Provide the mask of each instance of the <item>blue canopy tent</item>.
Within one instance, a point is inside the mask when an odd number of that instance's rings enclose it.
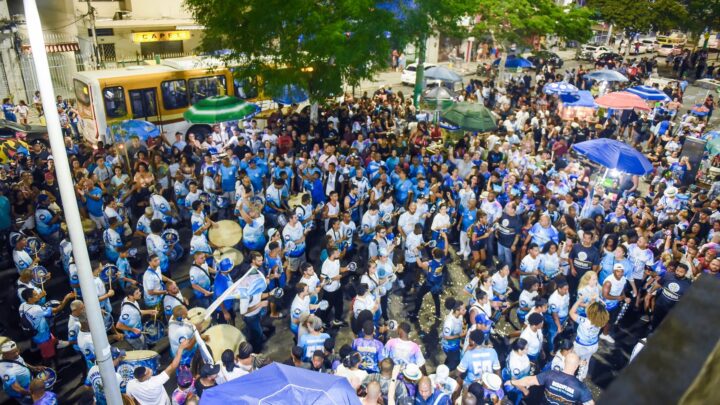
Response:
[[[569,107],[587,107],[596,108],[598,107],[590,91],[583,90],[579,90],[576,94],[571,94],[561,95],[560,100],[564,106]]]
[[[566,94],[560,95],[560,101],[558,113],[563,120],[568,121],[572,121],[576,119],[587,122],[591,122],[595,121],[596,111],[598,107],[590,91],[580,90],[575,94]]]
[[[513,55],[508,55],[505,62],[505,68],[513,69],[522,68],[533,68],[534,66],[530,61],[524,58]],[[501,59],[500,57],[493,62],[493,66],[499,66]]]
[[[286,85],[281,88],[279,92],[273,96],[273,99],[276,103],[285,105],[298,104],[308,100],[308,95],[305,90],[300,87],[296,85]]]
[[[606,138],[599,138],[571,145],[574,150],[591,161],[599,164],[607,168],[637,175],[644,175],[651,172],[654,169],[651,163],[641,152],[629,145],[618,141]]]
[[[628,78],[617,71],[608,69],[602,69],[587,73],[586,76],[587,78],[599,81],[606,81],[611,82],[615,81],[620,82],[624,82],[628,81]]]
[[[579,89],[575,86],[569,83],[563,81],[561,82],[553,82],[546,84],[543,88],[544,93],[550,95],[574,95],[578,93]]]
[[[636,86],[625,89],[625,91],[635,94],[645,100],[652,101],[660,101],[667,102],[671,101],[670,97],[660,90],[656,88],[648,86],[640,85],[641,86]]]
[[[264,405],[287,404],[320,405],[357,405],[361,404],[354,390],[346,378],[311,371],[277,363],[273,363],[254,372],[204,391],[200,401],[200,405]]]

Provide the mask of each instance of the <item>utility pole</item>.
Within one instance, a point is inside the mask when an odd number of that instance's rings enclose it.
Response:
[[[95,65],[96,68],[100,66],[102,61],[96,33],[96,18],[95,14],[96,10],[92,5],[92,0],[87,0],[88,10],[88,15],[90,19],[90,26],[92,38],[93,48],[93,56],[96,62]]]
[[[109,344],[94,283],[90,261],[83,230],[62,131],[55,101],[55,94],[50,73],[41,23],[37,7],[36,0],[24,0],[24,7],[29,38],[33,51],[33,58],[47,124],[48,135],[55,164],[55,169],[72,247],[74,259],[77,265],[80,285],[85,306],[97,363],[102,378],[106,400],[109,405],[121,405],[122,401],[111,354],[111,348]]]

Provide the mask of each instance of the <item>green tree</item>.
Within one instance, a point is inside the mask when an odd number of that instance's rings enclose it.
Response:
[[[370,78],[377,71],[388,66],[390,53],[398,39],[393,39],[393,33],[399,32],[399,24],[392,13],[375,7],[375,0],[326,0],[304,1],[269,0],[185,0],[185,5],[199,24],[205,26],[204,38],[201,47],[205,52],[224,51],[222,58],[235,68],[235,77],[249,79],[260,78],[267,92],[272,94],[284,85],[295,84],[307,90],[314,101],[341,93],[343,83],[357,84],[360,80]]]
[[[687,10],[687,22],[686,26],[696,43],[701,34],[706,30],[710,32],[715,32],[720,31],[720,0],[683,0]]]

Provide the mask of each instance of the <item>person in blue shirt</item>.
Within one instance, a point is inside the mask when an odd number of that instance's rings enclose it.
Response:
[[[499,374],[501,368],[497,353],[492,347],[484,346],[485,342],[485,338],[484,333],[480,330],[475,330],[470,333],[468,349],[463,355],[459,364],[456,369],[457,374],[462,377],[465,385],[468,385],[475,381],[481,379],[483,374],[488,373]]]
[[[234,262],[229,259],[225,259],[218,262],[217,273],[214,279],[213,288],[213,299],[216,300],[234,283],[229,273],[234,269]],[[220,305],[217,310],[220,314],[216,315],[216,318],[219,323],[226,323],[234,326],[236,313],[234,310],[234,298],[230,298],[224,300]]]
[[[68,303],[76,297],[75,293],[71,292],[66,295],[59,305],[53,308],[49,306],[42,307],[38,304],[44,295],[39,294],[35,289],[28,288],[21,291],[21,297],[24,301],[19,308],[20,317],[30,323],[35,334],[32,337],[32,341],[39,347],[41,356],[44,364],[50,366],[55,366],[56,345],[60,350],[70,344],[66,341],[58,341],[52,334],[50,330],[50,324],[48,320],[63,310]]]
[[[251,159],[248,166],[245,171],[247,175],[250,180],[254,190],[264,190],[264,180],[263,169],[257,165],[256,159]]]
[[[13,105],[9,98],[4,98],[3,101],[2,106],[2,110],[4,114],[5,119],[9,121],[16,122],[17,122],[17,117],[15,113],[16,109],[15,105]]]
[[[399,205],[405,206],[408,199],[408,196],[413,186],[412,182],[407,178],[407,174],[403,171],[399,171],[399,176],[397,181],[394,185],[395,189],[395,198]]]
[[[2,351],[2,361],[0,361],[0,378],[2,378],[3,390],[10,398],[15,400],[22,404],[28,404],[32,403],[29,397],[29,389],[32,378],[31,371],[40,371],[43,367],[27,364],[21,356],[17,345],[13,340],[8,340],[2,344],[0,351]]]
[[[104,216],[103,197],[102,199],[103,192],[101,188],[97,186],[95,186],[93,180],[87,179],[79,189],[80,200],[85,204],[85,207],[90,218],[95,222],[97,229],[101,230],[107,228],[107,223]]]
[[[57,243],[60,239],[60,224],[61,218],[53,213],[49,208],[50,199],[48,195],[43,193],[38,195],[38,205],[35,214],[35,222],[37,231],[43,239],[49,243]]]
[[[418,293],[415,302],[415,309],[409,316],[410,319],[416,320],[424,298],[428,292],[432,294],[435,308],[435,316],[440,317],[440,295],[443,289],[444,275],[445,257],[447,257],[448,247],[449,244],[446,241],[444,250],[436,248],[432,251],[432,260],[425,262],[418,260],[416,265],[425,272],[425,280]],[[442,236],[447,240],[446,233]]]
[[[310,327],[309,332],[302,335],[298,342],[298,346],[303,349],[302,361],[306,362],[310,362],[314,352],[318,350],[322,351],[324,347],[324,342],[331,337],[329,334],[322,332],[323,328],[322,321],[317,317],[313,316]]]

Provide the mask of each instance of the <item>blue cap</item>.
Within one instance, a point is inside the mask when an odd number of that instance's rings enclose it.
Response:
[[[235,265],[233,260],[230,258],[223,258],[219,263],[218,267],[221,272],[225,272],[229,271],[233,269]]]

